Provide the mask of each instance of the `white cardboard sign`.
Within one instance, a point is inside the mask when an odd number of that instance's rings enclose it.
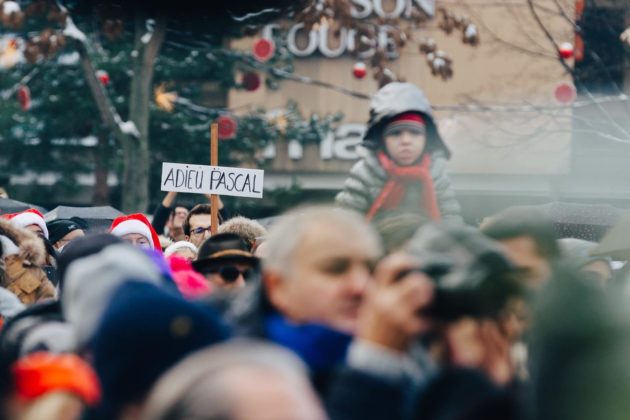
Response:
[[[187,193],[210,194],[245,197],[262,198],[263,192],[264,170],[215,166],[181,164],[164,162],[162,166],[161,190]]]

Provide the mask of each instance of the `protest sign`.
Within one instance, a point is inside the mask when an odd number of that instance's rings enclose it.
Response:
[[[247,169],[231,167],[214,166],[181,164],[164,162],[162,167],[161,190],[188,193],[225,195],[242,197],[263,198],[263,191],[264,171],[256,169]]]

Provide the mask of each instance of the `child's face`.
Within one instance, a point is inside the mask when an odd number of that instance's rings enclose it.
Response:
[[[426,141],[425,132],[418,130],[414,130],[405,128],[398,131],[394,131],[385,136],[384,142],[387,153],[394,161],[398,166],[408,166],[414,164],[420,157],[425,147]]]

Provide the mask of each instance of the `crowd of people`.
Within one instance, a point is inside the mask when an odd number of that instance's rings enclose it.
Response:
[[[534,211],[515,207],[487,217],[478,227],[465,224],[444,168],[449,152],[439,136],[427,99],[414,85],[392,82],[374,96],[362,160],[357,163],[335,203],[297,207],[265,224],[230,212],[219,200],[219,224],[214,235],[210,205],[201,203],[189,209],[177,203],[177,193],[168,193],[151,219],[140,212],[115,218],[106,233],[93,232],[90,224],[78,217],[48,221],[35,208],[0,217],[0,419],[206,420],[362,419],[472,420],[491,419],[615,420],[628,418],[630,318],[627,301],[628,268],[612,247],[575,238],[557,238],[552,222]]]

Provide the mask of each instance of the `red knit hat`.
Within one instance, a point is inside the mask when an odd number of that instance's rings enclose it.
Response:
[[[420,114],[413,112],[406,112],[398,115],[392,118],[387,124],[383,132],[383,137],[387,136],[387,133],[396,130],[400,130],[406,128],[425,131],[426,124],[425,120]]]
[[[49,239],[49,234],[43,214],[36,209],[32,208],[21,212],[3,215],[2,217],[9,220],[14,226],[21,228],[25,228],[30,225],[36,225],[41,228],[46,239]]]
[[[143,236],[152,243],[153,248],[161,253],[162,251],[158,235],[147,218],[143,214],[137,213],[124,216],[120,216],[113,221],[110,229],[110,233],[118,237],[121,237],[132,233],[139,234]]]
[[[61,391],[66,391],[76,395],[89,405],[97,403],[100,399],[100,387],[97,376],[89,365],[77,356],[69,354],[59,355],[43,352],[39,352],[26,356],[15,363],[12,370],[15,381],[15,391],[18,397],[27,400],[32,400],[50,392]]]

